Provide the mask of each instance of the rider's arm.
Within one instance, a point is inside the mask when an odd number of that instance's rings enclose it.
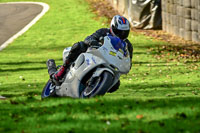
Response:
[[[131,67],[132,65],[132,59],[133,51],[133,47],[131,43],[127,38],[125,41],[127,43],[127,47],[130,55],[131,61]]]
[[[131,43],[127,38],[125,41],[126,42],[128,47],[127,47],[130,54],[130,58],[132,59],[133,49],[133,47]]]
[[[109,29],[105,28],[102,28],[96,31],[96,32],[91,35],[87,37],[86,38],[84,41],[85,44],[89,46],[94,45],[95,45],[99,44],[99,40],[101,36],[102,37],[106,36]]]

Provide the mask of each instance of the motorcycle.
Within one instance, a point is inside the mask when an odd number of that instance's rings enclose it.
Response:
[[[55,85],[50,78],[49,80],[43,89],[41,97],[44,98],[51,96],[59,96],[61,97],[66,96],[74,98],[88,98],[96,96],[103,95],[107,92],[117,83],[119,79],[122,74],[126,74],[130,71],[131,65],[130,60],[130,56],[124,41],[117,37],[109,36],[105,36],[103,39],[103,44],[99,47],[93,46],[88,48],[86,52],[79,55],[77,59],[71,64],[66,73],[62,81],[63,81],[61,85]],[[63,60],[64,62],[70,51],[71,47],[69,47],[63,50]]]

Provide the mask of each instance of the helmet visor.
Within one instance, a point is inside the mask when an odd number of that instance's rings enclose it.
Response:
[[[119,37],[119,38],[123,40],[127,38],[129,34],[130,30],[123,30],[113,29],[114,34]]]

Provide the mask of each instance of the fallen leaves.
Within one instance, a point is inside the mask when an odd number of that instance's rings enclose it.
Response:
[[[158,60],[159,60],[164,57],[171,57],[169,56],[174,57],[170,59],[173,61],[180,61],[182,59],[191,59],[194,61],[192,62],[199,61],[200,59],[200,45],[198,44],[188,45],[190,44],[184,45],[178,45],[166,44],[168,45],[163,45],[155,47],[156,48],[151,48],[151,51],[156,51],[157,53],[154,57]]]
[[[145,117],[141,114],[136,116],[137,119],[141,119]]]
[[[114,15],[119,14],[117,10],[115,10],[109,2],[102,0],[87,0],[90,4],[93,12],[99,16],[107,17],[108,19],[106,23],[110,23],[110,21]]]

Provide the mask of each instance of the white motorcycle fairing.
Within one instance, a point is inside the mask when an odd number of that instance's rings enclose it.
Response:
[[[56,94],[60,96],[69,96],[75,98],[79,98],[82,90],[81,85],[81,83],[80,83],[84,76],[90,71],[100,65],[103,64],[105,65],[106,63],[105,61],[96,56],[91,55],[93,54],[87,53],[82,53],[77,59],[74,64],[72,64],[69,71],[66,76],[65,80],[62,84],[57,90],[56,88]],[[93,75],[94,76],[98,76],[104,71],[108,71],[114,75],[114,73],[109,69],[105,67],[106,68],[98,68]]]
[[[107,83],[104,81],[102,84],[110,84],[105,87],[106,86],[98,85],[102,83],[100,82],[97,84],[97,87],[100,86],[105,89],[106,92],[101,91],[101,93],[99,90],[99,94],[94,94],[97,95],[103,95],[117,83],[119,79],[121,74],[125,74],[129,72],[131,67],[130,58],[128,50],[126,49],[126,45],[123,41],[116,37],[109,36],[105,36],[107,37],[104,37],[104,42],[102,46],[97,49],[92,47],[88,49],[86,53],[84,53],[80,54],[78,58],[76,60],[70,67],[63,82],[60,86],[55,86],[55,91],[56,95],[61,96],[67,96],[75,98],[79,98],[82,97],[83,92],[88,85],[85,84],[87,84],[89,79],[94,79],[100,77],[103,79],[102,75],[106,76]],[[65,63],[65,60],[68,55],[71,48],[69,47],[70,48],[66,48],[63,52],[63,60]],[[107,74],[104,73],[106,72]]]

